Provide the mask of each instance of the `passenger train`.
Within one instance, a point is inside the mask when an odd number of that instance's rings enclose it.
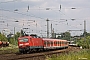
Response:
[[[33,35],[20,37],[18,39],[18,45],[20,54],[21,53],[25,53],[35,51],[43,50],[44,52],[44,50],[57,49],[64,48],[68,48],[68,45],[67,40],[57,39],[41,38],[36,35],[35,35],[31,34]]]

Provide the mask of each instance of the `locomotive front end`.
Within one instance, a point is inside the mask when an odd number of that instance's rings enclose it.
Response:
[[[21,53],[29,51],[29,46],[30,42],[29,44],[29,38],[25,37],[23,38],[19,38],[18,40],[18,44],[19,50]]]

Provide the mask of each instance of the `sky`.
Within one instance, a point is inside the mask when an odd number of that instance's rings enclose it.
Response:
[[[27,29],[23,29],[26,33],[38,33],[36,34],[46,36],[47,30],[47,21],[46,21],[48,18],[49,22],[49,32],[51,36],[51,25],[52,23],[52,28],[53,28],[55,33],[60,33],[65,32],[69,30],[83,30],[81,31],[70,31],[71,35],[79,35],[83,33],[84,29],[84,21],[86,21],[86,31],[90,33],[90,27],[89,29],[90,23],[90,0],[0,0],[0,31],[3,32],[3,30],[4,30],[10,33],[14,33],[14,29],[15,27],[15,32],[21,31],[20,30],[23,28],[29,28]],[[19,22],[16,22],[17,21]]]

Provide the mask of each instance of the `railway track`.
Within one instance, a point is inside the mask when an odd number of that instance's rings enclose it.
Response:
[[[0,55],[0,60],[45,60],[46,56],[50,56],[54,54],[67,53],[70,51],[76,50],[75,51],[79,49],[75,47],[70,47],[66,49],[58,50],[48,51],[35,53],[27,54],[10,54]]]

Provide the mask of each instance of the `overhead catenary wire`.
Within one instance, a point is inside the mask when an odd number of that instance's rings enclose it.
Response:
[[[5,3],[15,2],[19,0],[12,0],[14,1],[10,1],[0,2],[0,4]]]
[[[46,20],[46,18],[38,17],[32,14],[30,15],[30,14],[24,14],[25,13],[13,12],[13,13],[21,14],[21,15],[29,16]],[[12,12],[12,11],[9,10],[1,9],[0,10],[9,11],[9,12]],[[30,8],[28,4],[28,11]],[[61,10],[61,5],[60,5],[60,10]],[[13,2],[18,0],[14,0]],[[49,19],[49,20],[53,20],[53,19]],[[53,9],[56,9],[56,8],[53,8]],[[50,8],[52,10],[52,8]],[[11,1],[12,2],[12,1]],[[58,10],[59,11],[59,10]],[[61,12],[62,13],[62,12]],[[65,14],[64,15],[65,15]]]
[[[45,18],[38,17],[30,13],[30,14],[24,14],[24,13],[20,13],[20,12],[14,12],[15,11],[5,10],[5,9],[0,9],[0,10],[3,10],[3,11],[8,11],[8,12],[17,13],[17,14],[25,15],[25,16],[31,16],[32,17],[43,19],[45,20]],[[30,15],[31,14],[31,15]]]
[[[26,16],[29,16],[41,19],[46,20],[46,18],[39,17],[33,14],[26,14],[22,12],[18,12],[12,11],[9,10],[9,12],[17,13],[18,14]],[[71,20],[72,18],[65,14],[64,12],[60,11],[60,13],[65,15],[66,16],[70,18],[71,19],[67,19],[67,20]],[[50,10],[57,10],[58,12],[58,9],[54,8],[50,8]],[[48,18],[50,21],[53,20],[54,22],[54,19],[49,19],[50,18]],[[57,19],[57,21],[61,20],[62,19]],[[5,3],[11,2],[9,1]],[[13,2],[15,1],[10,1]],[[68,9],[70,8],[65,8]],[[4,10],[6,10],[5,8]],[[81,20],[80,18],[79,20]],[[28,10],[29,10],[29,9],[28,8]],[[11,17],[11,19],[12,19],[12,18]]]
[[[4,9],[0,9],[0,10],[5,11],[6,11],[18,14],[26,16],[29,16],[41,19],[46,20],[46,18],[38,17],[33,14],[29,13],[31,14],[25,14],[21,12],[22,13],[18,12],[12,11]],[[50,19],[48,20],[52,20],[54,19]]]
[[[46,18],[39,17],[34,15],[35,14],[29,13],[31,14],[24,14],[22,11],[21,13],[19,12],[12,11],[4,9],[0,9],[1,10],[11,12],[23,15],[28,16],[29,16],[42,19],[46,20]],[[60,10],[60,14],[61,13],[70,18],[69,20],[73,19],[69,16],[65,14]],[[28,10],[30,10],[29,4],[28,6]],[[50,19],[48,20],[52,20],[54,19]],[[52,10],[54,9],[49,8]],[[68,20],[67,18],[66,20]],[[61,8],[60,7],[60,9],[61,9]],[[59,10],[58,9],[58,11],[59,11]],[[58,20],[59,20],[59,19],[58,18]],[[79,20],[80,20],[80,19],[79,18]]]
[[[13,13],[21,14],[21,15],[25,15],[25,16],[31,16],[31,17],[39,18],[44,20],[46,20],[46,18],[38,17],[33,14],[30,13],[30,14],[26,14],[21,12],[15,12],[15,11],[6,10],[6,9],[0,9],[0,10],[3,10],[3,11],[13,12]],[[75,19],[76,20],[75,18],[70,18],[71,17],[65,14],[61,10],[60,13],[64,14],[65,16],[69,17],[70,19],[68,19],[66,18],[66,20],[72,20],[72,19]],[[28,10],[29,10],[29,5],[28,5]],[[57,19],[57,20],[62,20],[62,19]],[[49,20],[53,20],[53,19],[49,19]],[[82,20],[82,19],[78,19],[78,20]],[[52,9],[51,9],[52,10]],[[59,11],[59,10],[58,10]],[[65,20],[65,19],[64,20]]]
[[[64,9],[73,9],[70,7],[64,8],[60,5],[62,5],[61,2],[60,0],[60,2],[59,9],[55,8],[49,8],[49,10],[53,10],[54,9],[58,10],[61,9],[59,10]],[[14,12],[16,13],[24,15],[33,17],[43,19],[45,20],[47,18],[38,17],[34,15],[33,14],[29,15],[22,13]],[[14,2],[23,1],[21,0],[14,0],[10,1],[0,2],[1,3],[5,3]],[[68,17],[68,16],[61,11],[60,10],[61,13]],[[28,4],[28,10],[30,10],[30,6]],[[78,7],[72,7],[74,8],[78,9],[76,8],[82,9]],[[73,19],[71,17],[68,18]],[[50,19],[48,20],[52,20],[54,19]],[[88,8],[87,6],[86,8]],[[34,8],[34,10],[35,10],[35,9]]]

